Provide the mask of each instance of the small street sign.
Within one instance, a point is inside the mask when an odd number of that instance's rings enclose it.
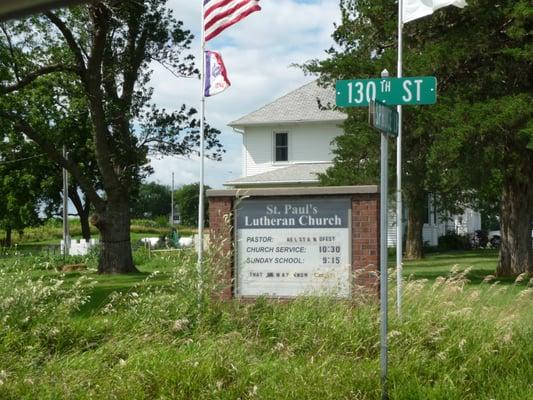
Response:
[[[339,107],[351,107],[368,106],[371,101],[378,100],[387,105],[413,105],[436,104],[437,82],[436,77],[426,76],[424,77],[388,78],[370,79],[342,80],[336,81],[336,105]]]
[[[392,136],[397,136],[399,123],[398,113],[395,109],[384,104],[378,101],[371,101],[369,105],[369,124],[373,127],[382,132],[384,132]]]

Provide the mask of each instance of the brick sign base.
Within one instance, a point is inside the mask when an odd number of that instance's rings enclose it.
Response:
[[[269,199],[306,200],[334,198],[349,199],[351,203],[351,280],[351,299],[379,295],[379,214],[379,194],[377,186],[344,186],[336,187],[282,188],[214,190],[207,191],[209,203],[210,241],[215,262],[220,269],[219,277],[221,288],[219,295],[221,299],[227,300],[235,297],[235,209],[243,199]]]

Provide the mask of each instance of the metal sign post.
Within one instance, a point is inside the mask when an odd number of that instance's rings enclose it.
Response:
[[[388,257],[387,250],[387,209],[388,203],[387,199],[388,195],[388,138],[386,132],[381,132],[381,147],[380,178],[380,344],[381,342],[380,351],[381,379],[382,387],[382,398],[387,399],[387,379],[388,349],[387,345],[388,303],[388,291],[387,268]]]
[[[388,290],[387,267],[388,260],[387,247],[387,231],[388,225],[387,221],[388,211],[388,134],[382,130],[381,135],[381,150],[380,173],[380,357],[382,393],[382,399],[388,399],[387,390],[388,356],[387,338],[388,322]],[[384,77],[388,76],[388,71],[384,70],[381,75]]]
[[[369,106],[369,124],[381,132],[380,231],[380,272],[381,354],[380,358],[381,364],[382,398],[387,400],[387,357],[388,279],[387,269],[388,195],[388,136],[398,136],[398,185],[397,189],[398,199],[397,210],[399,223],[397,238],[400,243],[397,248],[398,255],[397,262],[398,285],[397,289],[398,297],[397,310],[399,316],[401,311],[401,219],[401,163],[402,105],[415,105],[434,104],[437,100],[437,81],[435,77],[428,76],[416,77],[402,77],[400,54],[398,78],[390,78],[387,69],[383,70],[379,79],[362,79],[340,80],[336,81],[336,107],[362,107]],[[398,109],[391,108],[396,104]]]

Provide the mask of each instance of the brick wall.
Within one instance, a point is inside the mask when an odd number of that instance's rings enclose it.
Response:
[[[375,296],[379,295],[379,192],[369,194],[356,194],[349,196],[352,200],[352,259],[353,277],[352,294],[353,298]],[[212,255],[215,265],[221,268],[217,273],[220,280],[220,286],[216,293],[217,297],[224,300],[231,299],[233,295],[234,269],[233,244],[234,235],[233,226],[233,196],[214,196],[209,198],[210,242],[212,246]]]
[[[371,294],[379,294],[379,252],[380,248],[379,243],[379,220],[380,216],[379,207],[379,194],[365,195],[352,195],[352,264],[354,281],[353,284],[353,296],[360,294],[366,295]]]

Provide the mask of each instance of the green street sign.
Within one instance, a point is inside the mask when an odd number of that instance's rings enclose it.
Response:
[[[368,106],[370,101],[377,100],[387,105],[415,105],[432,104],[436,103],[437,87],[437,82],[436,77],[426,76],[424,77],[388,78],[370,79],[346,80],[340,80],[336,82],[336,105],[339,107],[349,107]]]
[[[371,101],[369,105],[369,124],[373,127],[392,136],[397,136],[398,134],[399,119],[398,112],[392,107],[386,105],[378,101]]]

